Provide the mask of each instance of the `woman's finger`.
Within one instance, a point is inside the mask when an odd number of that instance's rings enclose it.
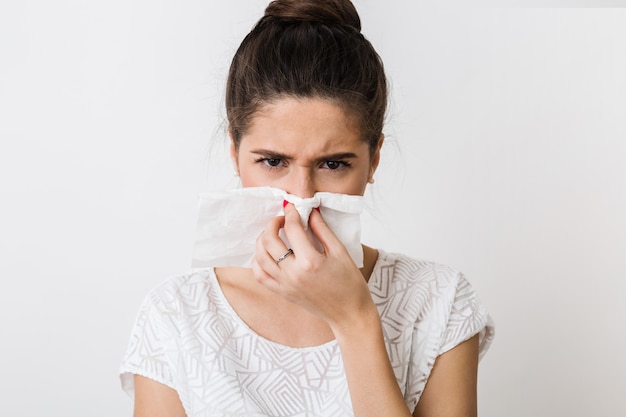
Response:
[[[286,205],[284,209],[285,213],[284,228],[285,233],[296,256],[300,255],[304,257],[308,257],[319,256],[320,253],[314,247],[306,231],[302,225],[300,216],[294,205],[290,203]]]
[[[313,210],[309,219],[309,227],[324,248],[325,252],[330,253],[335,253],[341,249],[345,250],[344,246],[327,224],[318,210]]]
[[[271,276],[275,276],[279,271],[275,260],[286,253],[288,249],[277,234],[284,222],[284,218],[281,216],[272,219],[265,230],[263,232],[257,239],[256,244],[256,251],[255,258],[259,266],[263,271]]]
[[[266,273],[260,266],[256,259],[253,259],[252,264],[252,269],[253,275],[258,282],[266,287],[271,290],[276,291],[279,289],[280,285],[274,278]]]

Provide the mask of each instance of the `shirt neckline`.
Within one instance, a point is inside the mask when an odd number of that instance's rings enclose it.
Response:
[[[324,343],[317,345],[301,347],[296,347],[283,344],[267,338],[261,335],[253,329],[243,320],[232,306],[225,295],[217,278],[214,267],[208,268],[209,273],[208,278],[212,287],[220,302],[219,308],[223,308],[230,317],[236,322],[235,326],[245,329],[246,332],[256,339],[280,349],[298,352],[333,350],[338,348],[338,343],[336,338]],[[372,288],[379,279],[379,272],[383,265],[387,263],[387,254],[378,248],[378,256],[368,282],[368,287]]]

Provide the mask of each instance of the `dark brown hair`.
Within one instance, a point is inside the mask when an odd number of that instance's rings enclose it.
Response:
[[[368,40],[360,33],[361,25],[357,11],[349,0],[275,0],[268,5],[263,16],[241,43],[232,61],[227,82],[226,106],[229,129],[236,149],[245,134],[255,113],[261,106],[281,97],[318,98],[330,100],[344,108],[357,122],[364,140],[368,143],[372,152],[376,149],[382,131],[387,102],[387,85],[382,61]]]

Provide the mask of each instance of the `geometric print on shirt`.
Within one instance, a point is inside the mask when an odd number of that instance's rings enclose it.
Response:
[[[334,417],[353,416],[349,393],[339,346],[335,340],[318,346],[298,348],[282,345],[259,336],[242,321],[224,297],[212,268],[198,270],[167,280],[149,293],[140,308],[120,370],[123,389],[132,395],[134,373],[156,380],[176,390],[189,417],[278,416],[283,417]],[[445,266],[379,250],[379,256],[368,284],[373,299],[379,311],[387,350],[396,378],[409,408],[414,409],[422,393],[437,356],[479,333],[480,358],[487,351],[494,334],[493,322],[463,275]]]

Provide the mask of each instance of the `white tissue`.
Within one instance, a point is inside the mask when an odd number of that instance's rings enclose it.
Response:
[[[363,266],[363,253],[361,243],[360,215],[364,205],[362,196],[319,192],[312,197],[304,199],[276,188],[266,187],[248,187],[234,190],[201,194],[199,200],[199,214],[193,251],[192,268],[237,266],[242,267],[251,267],[255,252],[257,238],[267,226],[272,218],[283,215],[283,201],[286,200],[294,205],[301,217],[302,224],[309,232],[309,236],[320,252],[322,247],[308,228],[308,219],[313,208],[318,207],[325,221],[345,247],[358,268]],[[289,248],[289,243],[281,229],[280,236]]]

